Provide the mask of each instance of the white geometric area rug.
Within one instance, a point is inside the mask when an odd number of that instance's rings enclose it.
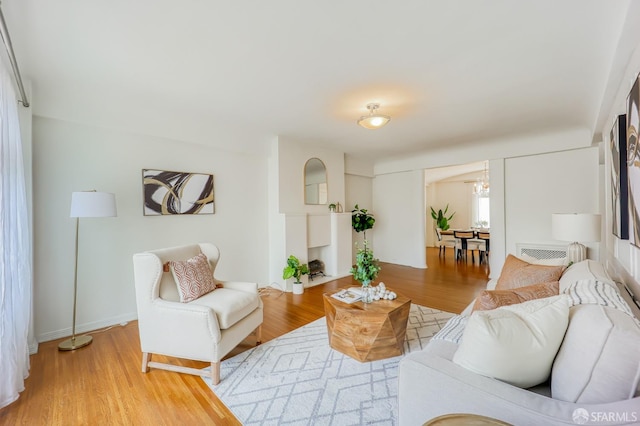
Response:
[[[221,383],[214,387],[210,379],[203,377],[206,383],[240,421],[244,425],[363,425],[367,424],[394,425],[398,423],[397,390],[398,365],[402,356],[377,361],[361,363],[329,347],[325,316],[309,324],[240,354],[221,363]],[[423,349],[434,334],[439,331],[453,314],[412,304],[408,321],[405,344],[405,354]]]

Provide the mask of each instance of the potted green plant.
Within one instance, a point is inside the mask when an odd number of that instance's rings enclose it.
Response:
[[[447,204],[444,210],[440,209],[436,212],[431,206],[431,214],[432,218],[436,221],[436,226],[442,230],[447,230],[450,228],[449,221],[455,216],[455,212],[451,214],[451,215],[447,217],[448,209],[449,205]]]
[[[352,211],[352,225],[353,229],[357,232],[364,232],[364,239],[366,242],[366,230],[371,229],[375,223],[375,219],[372,214],[368,213],[367,209],[360,209],[357,203]]]
[[[294,278],[295,280],[293,284],[293,294],[301,294],[304,292],[304,288],[303,284],[300,280],[302,275],[307,275],[309,271],[307,264],[301,264],[298,258],[292,255],[291,254],[287,260],[287,264],[283,270],[283,279],[287,279]]]
[[[374,256],[373,251],[368,249],[368,243],[365,239],[364,244],[364,248],[357,250],[356,259],[356,264],[351,268],[350,272],[356,281],[360,282],[362,286],[362,299],[364,303],[370,303],[372,300],[372,295],[370,289],[370,284],[377,276],[381,268],[379,265],[379,261]]]
[[[336,212],[336,207],[337,207],[335,203],[330,203],[328,207],[330,212]]]

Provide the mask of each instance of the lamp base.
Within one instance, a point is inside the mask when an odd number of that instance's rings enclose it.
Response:
[[[83,335],[81,336],[77,336],[66,340],[62,342],[57,346],[60,351],[70,351],[78,349],[88,345],[92,342],[92,336],[88,335]]]
[[[582,261],[587,258],[586,253],[587,249],[586,246],[577,242],[574,242],[567,247],[567,258],[570,262],[577,263]]]

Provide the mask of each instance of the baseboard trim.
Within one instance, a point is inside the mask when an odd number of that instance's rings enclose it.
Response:
[[[137,313],[134,312],[87,323],[81,324],[76,324],[76,334],[86,334],[92,331],[130,321],[137,320]],[[72,327],[62,329],[48,332],[37,335],[36,338],[37,342],[44,342],[58,339],[71,336],[72,332]],[[31,350],[31,345],[29,349]]]

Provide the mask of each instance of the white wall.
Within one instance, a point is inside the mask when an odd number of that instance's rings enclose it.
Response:
[[[376,224],[374,228],[376,237],[374,247],[375,254],[381,261],[388,262],[420,268],[426,268],[425,230],[424,175],[423,169],[413,171],[376,176],[373,183],[374,209],[376,216]]]
[[[316,215],[329,215],[328,203],[336,203],[345,204],[345,162],[344,153],[326,149],[314,144],[303,143],[285,138],[278,138],[272,141],[268,162],[268,190],[270,195],[268,200],[269,246],[268,258],[269,270],[269,283],[282,289],[291,290],[291,283],[285,283],[282,277],[282,270],[289,255],[295,255],[303,264],[309,261],[307,238],[307,215]],[[304,196],[305,192],[304,166],[310,158],[318,158],[326,165],[328,205],[306,205]],[[351,254],[347,253],[349,259]]]
[[[344,205],[345,194],[344,173],[344,153],[337,151],[325,149],[314,145],[299,143],[283,138],[279,138],[277,145],[279,184],[279,213],[328,213],[328,205],[306,205],[304,201],[304,167],[309,158],[317,158],[323,161],[327,170],[327,198],[329,204],[339,202]]]
[[[636,22],[640,13],[640,2],[631,2],[629,6],[628,19],[622,31],[621,44],[614,56],[627,66],[613,69],[611,80],[618,78],[620,82],[617,87],[611,86],[606,94],[614,99],[612,107],[606,111],[601,111],[601,115],[606,118],[603,126],[599,130],[601,134],[605,136],[605,142],[609,142],[608,136],[615,119],[618,115],[626,113],[626,99],[640,71],[640,27]],[[612,223],[611,214],[612,214],[609,177],[611,172],[610,151],[607,147],[604,151],[604,185],[606,194],[603,205],[603,213],[606,217],[603,224],[606,246],[606,252],[602,258],[615,258],[636,283],[631,285],[636,297],[640,297],[640,272],[640,249],[630,244],[628,240],[622,240],[614,235],[611,229]]]
[[[442,181],[428,185],[433,187],[433,199],[427,199],[427,214],[431,221],[431,233],[434,234],[433,229],[435,222],[431,217],[431,206],[437,213],[440,208],[444,211],[448,204],[447,217],[449,217],[452,213],[456,213],[449,223],[451,228],[462,229],[467,229],[473,225],[472,220],[472,185],[461,181]]]
[[[569,244],[554,240],[551,235],[551,213],[599,213],[598,147],[581,149],[531,156],[505,159],[505,209],[506,249],[507,253],[516,253],[516,243],[530,243]],[[585,243],[588,247],[593,249],[597,259],[598,243]]]
[[[367,209],[373,215],[376,220],[378,219],[373,208],[373,178],[366,176],[362,176],[347,174],[345,177],[345,194],[346,198],[345,205],[345,212],[350,212],[354,208],[356,204],[361,208]],[[352,262],[355,263],[355,257],[356,253],[355,246],[363,247],[364,240],[364,236],[362,232],[358,233],[352,229],[352,247],[354,247],[352,255]],[[373,248],[378,225],[377,221],[373,228],[367,231],[367,239]]]
[[[70,335],[73,295],[75,219],[69,218],[70,192],[93,189],[116,193],[118,218],[80,219],[77,328],[80,332],[136,318],[136,311],[131,254],[146,250],[204,241],[213,242],[221,249],[222,257],[216,272],[216,277],[266,283],[268,278],[267,195],[267,158],[229,152],[207,146],[127,133],[36,117],[33,123],[33,155],[35,222],[35,329],[37,338],[41,341]],[[214,174],[215,215],[143,217],[141,172],[143,168],[209,173]]]

